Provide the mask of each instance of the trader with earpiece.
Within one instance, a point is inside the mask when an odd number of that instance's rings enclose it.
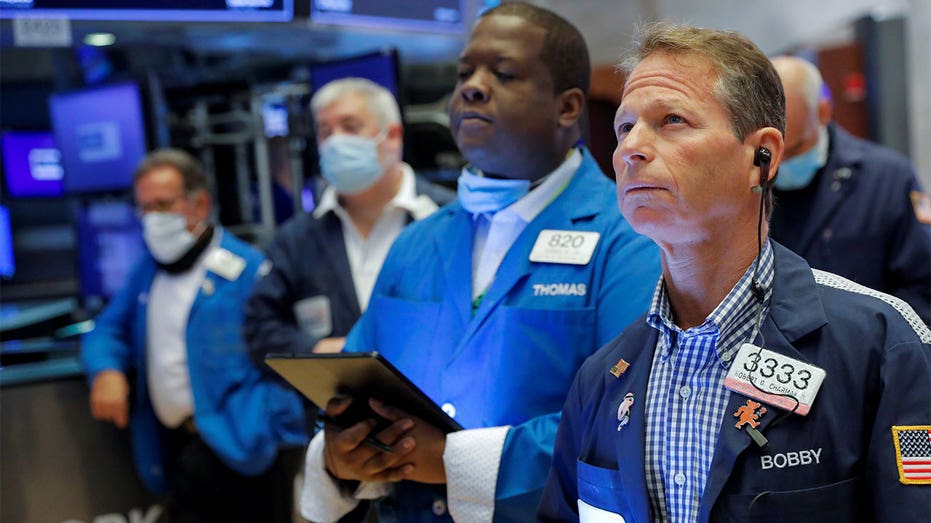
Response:
[[[567,397],[556,439],[554,458],[539,513],[540,521],[704,522],[709,521],[926,521],[931,503],[931,440],[931,332],[904,301],[810,267],[804,260],[767,237],[772,183],[784,154],[785,98],[780,80],[770,61],[754,44],[736,33],[659,24],[642,29],[634,56],[623,64],[629,73],[614,123],[618,141],[614,157],[619,207],[634,229],[652,238],[661,248],[663,271],[647,313],[583,364]]]

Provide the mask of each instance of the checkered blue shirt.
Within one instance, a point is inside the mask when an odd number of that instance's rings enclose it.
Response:
[[[645,474],[654,522],[696,522],[721,422],[731,393],[723,385],[730,363],[743,343],[752,341],[756,334],[756,325],[759,303],[751,292],[754,267],[753,262],[738,283],[701,325],[682,331],[673,321],[664,280],[659,279],[647,319],[648,324],[660,332],[655,349],[646,401]],[[772,247],[767,239],[761,254],[758,281],[765,290],[763,316],[766,312],[774,272]]]

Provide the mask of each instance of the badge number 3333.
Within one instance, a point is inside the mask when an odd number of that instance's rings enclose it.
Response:
[[[826,375],[823,369],[805,362],[745,342],[741,347],[725,379],[725,386],[729,389],[774,406],[803,415],[808,413]]]

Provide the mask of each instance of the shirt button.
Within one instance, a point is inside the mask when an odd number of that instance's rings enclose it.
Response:
[[[680,388],[679,391],[680,396],[684,399],[687,399],[690,395],[691,391],[689,386],[685,385]]]
[[[722,360],[725,362],[729,362],[732,358],[732,354],[729,352],[722,355]]]
[[[446,402],[440,408],[451,418],[455,418],[456,412],[456,408],[452,403]]]
[[[438,516],[442,516],[446,514],[447,506],[444,500],[440,499],[435,499],[432,505],[432,511],[434,515]]]
[[[675,483],[679,486],[683,486],[686,481],[686,477],[682,472],[675,474],[674,479]]]

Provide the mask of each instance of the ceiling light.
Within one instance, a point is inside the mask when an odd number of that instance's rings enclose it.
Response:
[[[111,33],[89,33],[83,38],[83,42],[88,45],[101,47],[113,45],[115,43],[116,39],[115,35]]]

